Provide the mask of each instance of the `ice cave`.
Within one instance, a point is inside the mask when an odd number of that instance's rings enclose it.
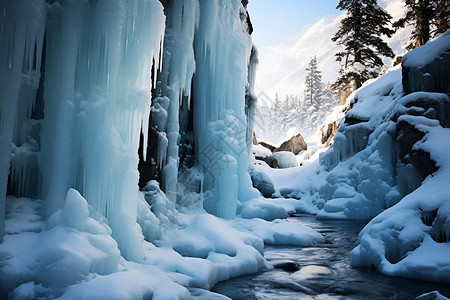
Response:
[[[274,23],[283,21],[295,7],[307,15],[309,4],[298,1],[220,0],[0,0],[0,299],[418,299],[448,299],[450,292],[450,35],[450,1],[432,0],[426,8],[401,0],[324,1],[313,5],[328,5],[331,12],[320,12],[316,20],[304,25],[275,45],[259,46],[258,27],[264,28],[268,12]],[[384,48],[372,46],[339,60],[342,44],[333,35],[347,25],[355,5],[369,17],[398,18],[404,22],[388,21],[376,41],[392,49],[393,57],[377,58]],[[429,42],[411,45],[416,30],[411,11],[424,8],[430,13]],[[370,77],[361,84],[355,79],[338,93],[330,82],[357,74]],[[372,71],[358,58],[363,54],[379,65]],[[346,69],[351,55],[355,61]]]

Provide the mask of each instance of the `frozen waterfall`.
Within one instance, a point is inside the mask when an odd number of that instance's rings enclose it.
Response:
[[[63,206],[67,191],[72,187],[80,192],[90,205],[106,218],[123,256],[136,262],[142,259],[142,232],[137,222],[139,165],[138,148],[142,146],[141,161],[146,160],[157,169],[157,179],[171,203],[177,202],[180,143],[191,134],[196,166],[203,174],[200,193],[208,191],[204,204],[207,211],[226,218],[235,218],[240,202],[260,196],[252,187],[249,175],[251,148],[253,88],[257,59],[257,52],[248,33],[247,13],[240,1],[217,0],[163,1],[150,0],[92,1],[68,1],[21,0],[2,3],[1,60],[1,120],[0,232],[3,237],[5,194],[10,194],[44,199],[44,214],[47,218]],[[152,153],[147,148],[157,149]]]

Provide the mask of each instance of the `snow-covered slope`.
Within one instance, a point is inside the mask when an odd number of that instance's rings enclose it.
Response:
[[[305,70],[312,56],[317,56],[318,63],[318,67],[322,72],[324,82],[334,82],[339,70],[339,63],[335,61],[335,54],[340,50],[338,46],[330,40],[340,25],[340,21],[344,18],[344,14],[337,16],[325,16],[318,22],[305,27],[295,34],[287,38],[281,43],[275,46],[259,48],[260,56],[260,62],[255,90],[257,95],[263,92],[274,100],[277,92],[282,100],[286,94],[294,94],[299,95],[304,89],[304,84]],[[405,28],[400,30],[393,36],[387,40],[396,55],[400,55],[405,51],[401,48],[409,40],[410,28]],[[401,0],[383,0],[378,3],[384,8],[393,16],[393,20],[398,19],[403,13],[403,5]],[[390,58],[385,60],[387,66],[391,65],[392,61]]]

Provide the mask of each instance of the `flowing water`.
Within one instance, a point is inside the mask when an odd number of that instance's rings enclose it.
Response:
[[[366,222],[354,221],[342,221],[316,220],[314,216],[306,215],[299,215],[289,220],[310,227],[323,234],[327,238],[327,243],[309,247],[285,246],[266,246],[264,254],[265,258],[275,265],[283,263],[289,267],[298,266],[299,271],[280,269],[276,268],[248,276],[243,276],[219,283],[214,287],[213,291],[236,300],[241,299],[379,299],[413,299],[422,294],[437,290],[443,295],[450,298],[450,285],[439,284],[421,281],[383,276],[375,270],[368,268],[355,268],[350,266],[350,251],[356,246],[358,233],[364,226]]]

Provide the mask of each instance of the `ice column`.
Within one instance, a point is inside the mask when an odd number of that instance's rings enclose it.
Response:
[[[240,15],[245,12],[240,0],[201,0],[199,25],[196,30],[195,46],[196,72],[194,76],[193,94],[194,106],[194,127],[196,147],[196,154],[200,165],[205,173],[205,188],[213,191],[214,197],[211,203],[204,203],[207,209],[221,217],[230,218],[235,217],[238,198],[242,201],[252,197],[251,181],[248,173],[249,163],[246,141],[247,120],[245,113],[245,90],[247,82],[247,68],[252,46],[251,38],[244,27]]]
[[[45,27],[46,5],[44,0],[8,0],[0,2],[0,243],[3,237],[4,230],[5,198],[10,164],[11,148],[12,142],[16,139],[15,132],[22,132],[14,127],[21,126],[30,118],[34,104],[35,94],[39,84],[41,57]],[[18,174],[19,179],[24,174]]]
[[[245,110],[247,118],[247,131],[246,135],[247,139],[247,150],[251,161],[253,158],[252,150],[253,140],[254,118],[257,98],[254,94],[254,88],[256,76],[257,67],[259,62],[257,49],[255,45],[253,45],[252,48],[249,62],[248,71],[248,84],[246,88],[246,93]]]
[[[153,61],[159,67],[160,51],[164,33],[164,17],[162,5],[157,0],[124,0],[116,1],[100,0],[95,2],[87,1],[63,1],[62,6],[54,4],[49,15],[47,41],[46,61],[44,86],[45,114],[42,131],[42,143],[43,193],[46,200],[48,214],[62,207],[64,196],[69,187],[74,187],[81,192],[88,202],[106,217],[123,256],[136,262],[142,258],[142,233],[136,222],[138,191],[137,153],[141,128],[147,145],[147,132],[151,98]]]

